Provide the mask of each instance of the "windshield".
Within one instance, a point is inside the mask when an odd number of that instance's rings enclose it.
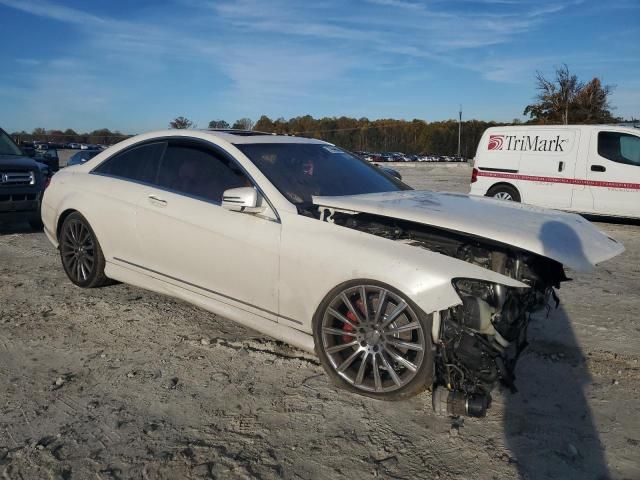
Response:
[[[4,131],[0,130],[0,155],[4,155],[23,156],[22,152],[15,144],[12,140]]]
[[[285,197],[300,208],[311,207],[311,196],[339,196],[403,190],[410,189],[407,185],[383,172],[376,167],[335,146],[322,144],[282,143],[267,143],[263,144],[235,144],[261,171]]]

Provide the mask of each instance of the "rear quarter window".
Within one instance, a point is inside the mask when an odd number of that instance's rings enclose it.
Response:
[[[155,182],[160,162],[166,147],[166,142],[155,142],[134,147],[117,154],[103,162],[93,170],[93,173],[101,174],[128,180],[151,184]]]

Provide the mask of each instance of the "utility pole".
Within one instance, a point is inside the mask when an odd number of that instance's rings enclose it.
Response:
[[[458,143],[457,156],[460,157],[461,153],[461,124],[462,112],[462,108],[460,104],[459,115],[459,120],[458,139]]]

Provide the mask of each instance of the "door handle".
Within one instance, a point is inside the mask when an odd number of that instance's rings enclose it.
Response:
[[[167,205],[167,201],[158,197],[155,195],[149,195],[148,197],[149,201],[153,204],[157,204],[161,206],[165,206]]]
[[[564,162],[562,161],[560,161],[558,167],[558,172],[562,172],[564,169]]]
[[[605,172],[606,170],[606,168],[604,166],[600,165],[591,165],[591,171],[598,172]]]

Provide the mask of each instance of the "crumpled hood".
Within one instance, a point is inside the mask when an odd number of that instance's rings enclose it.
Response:
[[[409,190],[346,196],[313,196],[314,205],[355,212],[366,213],[415,222],[493,240],[553,259],[576,271],[590,271],[595,265],[624,252],[624,246],[600,231],[591,223],[579,215],[512,202],[462,194]]]

